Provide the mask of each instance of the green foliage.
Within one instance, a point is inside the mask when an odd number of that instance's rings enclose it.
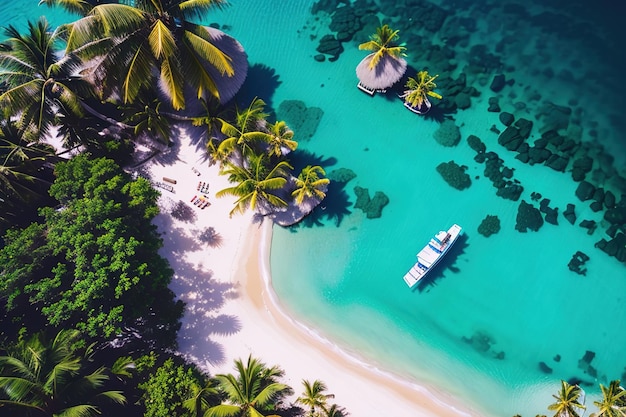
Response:
[[[419,71],[417,74],[417,78],[409,77],[405,85],[406,91],[400,96],[413,107],[420,107],[425,103],[429,101],[428,96],[439,99],[443,99],[441,95],[433,91],[437,86],[434,81],[439,75],[430,76],[427,71]]]
[[[92,352],[91,348],[77,348],[81,345],[79,332],[74,330],[62,330],[51,340],[46,340],[43,334],[39,333],[29,338],[21,340],[7,351],[6,355],[0,356],[0,407],[4,405],[6,411],[12,412],[16,415],[30,415],[59,416],[93,416],[101,414],[101,408],[111,403],[126,404],[126,398],[120,391],[107,389],[106,385],[110,378],[109,372],[105,367],[94,365],[91,356]]]
[[[49,208],[42,209],[45,223],[7,234],[6,247],[0,250],[1,297],[8,300],[7,308],[26,322],[38,323],[37,313],[50,325],[65,328],[74,327],[93,337],[110,338],[118,336],[129,330],[140,333],[145,343],[173,345],[183,307],[181,302],[174,302],[174,295],[168,287],[172,273],[167,261],[158,254],[162,242],[150,220],[159,212],[156,203],[157,193],[144,178],[133,181],[113,161],[105,159],[90,160],[84,156],[77,156],[68,162],[57,165],[57,179],[49,191],[63,206],[57,210]]]
[[[578,402],[581,396],[581,391],[580,387],[576,385],[572,385],[565,381],[561,381],[561,388],[557,394],[552,396],[555,398],[556,402],[548,406],[548,410],[555,411],[554,417],[579,417],[578,409],[584,410],[586,407]]]
[[[285,186],[287,182],[287,170],[293,168],[285,161],[281,161],[273,166],[267,163],[268,158],[266,154],[250,155],[248,167],[229,164],[229,168],[221,173],[229,176],[229,181],[236,185],[217,191],[216,196],[232,195],[238,197],[234,209],[230,212],[231,216],[236,213],[242,213],[249,208],[264,213],[269,212],[279,207],[284,207],[288,204],[275,192]]]
[[[235,366],[238,374],[221,374],[214,377],[218,382],[218,387],[226,396],[226,401],[209,409],[208,416],[262,416],[270,412],[275,412],[285,396],[292,393],[292,388],[278,381],[283,375],[283,371],[277,367],[268,368],[264,363],[250,356],[245,364],[240,360],[235,360]]]
[[[397,42],[399,30],[392,30],[388,25],[384,25],[377,28],[376,33],[371,36],[369,41],[359,45],[359,49],[373,51],[374,55],[369,65],[369,69],[374,69],[383,57],[388,55],[397,58],[405,56],[404,51],[407,49],[402,45],[398,45]]]
[[[52,126],[61,118],[73,119],[82,117],[84,113],[81,103],[81,98],[91,95],[90,85],[83,79],[74,75],[80,69],[81,61],[75,55],[67,54],[60,58],[60,42],[64,35],[65,27],[61,26],[53,31],[45,18],[41,17],[38,22],[28,22],[28,34],[22,35],[12,24],[4,30],[4,36],[8,39],[0,46],[0,81],[6,83],[8,87],[0,96],[0,104],[5,115],[16,116],[18,125],[33,140],[37,140],[41,134],[49,133]]]
[[[0,230],[17,225],[26,225],[37,217],[36,207],[52,202],[47,193],[51,179],[51,170],[45,168],[54,158],[54,149],[46,144],[27,140],[25,131],[18,126],[16,122],[8,118],[0,118]]]
[[[172,358],[169,358],[151,374],[145,383],[139,384],[139,388],[143,393],[141,401],[145,408],[144,417],[195,417],[195,409],[191,410],[185,406],[185,402],[190,399],[194,399],[197,394],[206,383],[206,377],[198,372],[194,367],[182,364],[176,364]]]
[[[190,22],[190,18],[204,17],[208,11],[223,4],[224,0],[167,1],[163,0],[134,2],[135,7],[122,4],[100,4],[90,9],[81,10],[86,16],[71,24],[68,39],[68,51],[77,51],[86,60],[101,57],[100,65],[104,70],[96,73],[96,83],[101,89],[100,94],[104,100],[119,96],[124,104],[132,103],[144,92],[153,88],[156,80],[152,74],[158,74],[159,83],[174,109],[179,110],[185,107],[184,89],[188,86],[200,97],[210,96],[221,99],[213,73],[207,68],[211,67],[223,76],[234,77],[233,59],[216,46],[213,39],[203,27]],[[46,0],[67,7],[67,0]]]
[[[325,172],[321,166],[315,166],[307,165],[300,173],[295,181],[296,189],[292,192],[292,196],[297,204],[301,204],[308,198],[314,198],[320,201],[324,199],[326,195],[324,191],[330,182],[329,178],[325,178]]]

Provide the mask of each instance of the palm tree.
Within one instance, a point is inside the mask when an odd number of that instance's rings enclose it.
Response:
[[[203,387],[199,385],[194,385],[191,387],[193,394],[193,396],[183,402],[183,407],[191,412],[193,416],[203,417],[212,404],[219,404],[219,392],[217,388],[212,385],[212,381],[208,381],[206,385]]]
[[[294,133],[286,124],[284,121],[276,121],[278,122],[268,125],[268,131],[269,135],[268,140],[268,152],[270,156],[281,157],[292,151],[296,150],[298,145],[297,141],[293,140]]]
[[[307,198],[314,198],[320,201],[326,197],[325,191],[330,181],[329,179],[322,177],[326,174],[322,167],[309,165],[302,169],[295,182],[296,188],[292,193],[296,203],[301,205]]]
[[[240,360],[235,360],[235,366],[237,370],[237,375],[227,374],[220,374],[215,377],[219,388],[226,396],[227,402],[210,408],[205,415],[209,417],[227,417],[234,416],[257,417],[264,416],[269,411],[274,411],[278,402],[290,391],[290,387],[277,381],[277,377],[283,375],[279,368],[267,368],[265,364],[249,356],[246,365]]]
[[[404,52],[406,48],[402,45],[396,43],[399,31],[390,29],[388,25],[377,28],[376,33],[370,37],[370,41],[358,45],[360,50],[368,50],[373,52],[365,57],[358,65],[356,69],[356,74],[360,81],[358,87],[372,95],[377,91],[384,91],[400,80],[406,71],[407,64],[403,57],[407,55]]]
[[[594,405],[598,407],[599,412],[591,415],[595,417],[626,417],[626,391],[620,385],[620,380],[612,380],[607,388],[601,384],[600,385],[602,396],[602,401],[594,401]]]
[[[223,103],[232,98],[247,76],[247,59],[245,53],[237,41],[220,31],[190,22],[191,18],[203,18],[210,9],[224,7],[226,0],[137,0],[134,7],[122,4],[100,4],[94,7],[82,18],[71,24],[67,47],[67,51],[75,51],[88,62],[93,64],[93,82],[101,88],[101,97],[109,99],[119,97],[124,104],[133,102],[142,90],[154,88],[155,74],[160,88],[166,95],[173,108],[177,110],[186,108],[185,87],[189,86],[198,98],[214,97]],[[57,0],[58,4],[66,4],[67,0]]]
[[[317,414],[317,409],[326,409],[327,399],[334,398],[334,394],[327,394],[323,393],[328,389],[322,381],[316,380],[312,383],[307,380],[302,380],[305,390],[303,396],[297,398],[296,401],[310,408],[308,415],[310,417],[315,417]]]
[[[222,197],[226,195],[232,195],[238,198],[233,209],[230,213],[231,216],[237,212],[242,213],[248,208],[264,213],[280,207],[286,207],[287,203],[272,191],[282,189],[286,184],[286,169],[292,169],[288,162],[282,160],[272,167],[266,166],[266,154],[254,154],[249,157],[249,167],[240,166],[227,162],[227,168],[221,173],[229,176],[229,181],[237,185],[218,191],[215,197]]]
[[[36,142],[28,142],[25,138],[24,132],[17,127],[16,123],[8,119],[0,120],[0,224],[7,225],[15,225],[18,220],[23,220],[29,223],[36,210],[45,200],[49,199],[47,191],[51,184],[52,174],[51,170],[45,169],[45,164],[55,158],[54,149],[47,144]]]
[[[90,96],[90,85],[78,75],[82,63],[75,55],[67,54],[60,56],[59,42],[65,30],[62,26],[52,32],[46,19],[42,16],[36,23],[28,22],[28,35],[21,35],[13,25],[4,29],[4,35],[8,38],[0,46],[0,80],[8,85],[8,89],[0,95],[0,105],[8,117],[17,116],[18,125],[31,140],[38,140],[41,135],[49,134],[51,128],[60,118],[73,119],[85,116],[80,98]]]
[[[408,105],[415,109],[426,109],[430,109],[431,104],[428,98],[430,96],[438,99],[442,99],[441,95],[431,90],[437,87],[434,81],[439,75],[430,76],[427,71],[419,71],[417,74],[417,78],[409,77],[405,85],[406,90],[404,92],[399,98],[403,98]]]
[[[579,403],[578,401],[581,396],[581,389],[576,385],[570,385],[568,382],[561,380],[561,388],[558,394],[552,396],[558,401],[548,406],[548,410],[555,411],[554,417],[580,417],[576,409],[585,409],[584,405]]]
[[[374,69],[379,63],[383,57],[388,56],[398,59],[405,55],[404,52],[407,49],[402,45],[398,45],[394,42],[398,40],[398,37],[399,30],[393,30],[386,24],[376,29],[376,34],[372,35],[369,41],[359,45],[359,50],[364,50],[373,51],[374,53],[369,63],[369,70]]]
[[[236,109],[234,120],[232,124],[223,118],[219,118],[222,134],[226,136],[219,144],[219,154],[234,155],[244,158],[254,152],[253,145],[259,143],[268,142],[270,138],[266,130],[266,122],[265,118],[269,115],[264,110],[265,102],[259,98],[254,98],[249,107],[243,110]]]
[[[329,407],[324,407],[323,410],[323,417],[344,417],[347,415],[344,408],[337,405],[338,404],[333,404]]]
[[[103,4],[111,3],[114,1],[106,0],[40,0],[39,5],[55,6],[59,6],[63,8],[72,13],[77,14],[83,16],[87,15],[96,5]]]
[[[127,401],[121,391],[103,391],[103,386],[109,378],[103,366],[87,374],[85,367],[91,350],[87,349],[84,355],[78,355],[73,347],[79,340],[79,332],[74,330],[63,330],[58,332],[53,340],[46,344],[41,333],[26,340],[22,340],[5,356],[0,356],[0,405],[4,405],[11,410],[21,410],[28,415],[55,416],[91,416],[100,414],[100,408],[97,404],[103,399],[119,404],[123,404]]]
[[[122,108],[124,115],[124,122],[133,126],[134,136],[137,137],[144,134],[162,144],[166,145],[170,143],[171,128],[169,116],[161,111],[162,102],[157,97],[151,100],[147,100],[142,97],[130,106],[126,106]]]

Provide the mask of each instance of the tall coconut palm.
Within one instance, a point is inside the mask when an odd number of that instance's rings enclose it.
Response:
[[[268,154],[271,156],[281,157],[292,151],[296,150],[298,145],[297,141],[293,140],[294,132],[288,127],[284,121],[279,121],[268,125],[268,130],[269,136],[267,137],[268,143]]]
[[[325,172],[322,167],[309,165],[302,169],[295,182],[296,188],[292,193],[296,203],[301,205],[307,198],[314,198],[319,201],[323,200],[326,196],[325,191],[331,180],[324,178]]]
[[[254,154],[249,157],[248,166],[241,166],[229,163],[222,174],[229,175],[229,181],[237,185],[216,192],[216,197],[222,197],[226,195],[232,195],[238,198],[233,209],[230,213],[231,217],[234,213],[242,213],[249,208],[265,214],[281,207],[286,207],[287,203],[274,192],[283,188],[287,182],[287,170],[292,168],[287,161],[280,161],[274,166],[266,166],[267,156],[263,154]]]
[[[185,87],[190,87],[198,98],[214,97],[223,103],[231,99],[243,83],[247,74],[247,58],[240,43],[219,30],[192,23],[189,19],[202,18],[213,8],[219,8],[226,4],[226,0],[135,0],[135,7],[122,4],[100,4],[92,8],[86,16],[71,24],[67,47],[67,51],[75,51],[93,65],[93,82],[103,88],[99,91],[103,98],[112,99],[119,97],[123,103],[133,102],[143,89],[154,88],[155,75],[160,89],[166,94],[173,108],[177,110],[186,108]]]
[[[266,416],[268,411],[275,410],[277,404],[284,396],[290,392],[290,387],[277,381],[277,368],[267,368],[265,364],[250,356],[245,364],[240,360],[235,360],[236,374],[220,374],[215,377],[219,387],[226,395],[227,402],[210,408],[205,415],[211,417],[227,417],[234,416],[257,417]],[[283,373],[278,371],[279,375]]]
[[[127,401],[121,392],[102,389],[109,377],[105,368],[101,367],[91,372],[84,370],[87,358],[76,353],[73,347],[78,342],[79,332],[72,330],[61,330],[51,342],[46,342],[40,334],[18,343],[16,347],[5,356],[0,356],[0,405],[4,405],[10,410],[21,410],[25,415],[42,416],[93,416],[101,413],[99,404],[104,400],[122,405]]]
[[[61,55],[60,41],[65,29],[61,27],[52,31],[46,19],[42,16],[38,21],[28,23],[28,34],[23,35],[12,25],[4,29],[4,34],[8,39],[0,44],[0,81],[8,84],[8,89],[0,95],[0,105],[9,117],[17,117],[18,125],[31,140],[38,140],[40,136],[50,133],[50,128],[62,117],[68,119],[80,118],[84,116],[84,110],[81,103],[81,97],[90,96],[90,86],[78,74],[82,64],[77,56],[71,54]]]
[[[405,85],[406,90],[400,96],[411,108],[419,110],[423,112],[430,108],[431,105],[428,97],[433,97],[438,99],[442,99],[441,95],[433,91],[437,86],[434,81],[439,75],[430,76],[427,71],[419,71],[416,78],[409,77]]]
[[[620,380],[612,380],[607,388],[601,384],[600,385],[602,396],[602,401],[594,401],[594,405],[598,406],[598,412],[591,415],[594,417],[626,417],[626,391],[620,385]]]
[[[183,402],[183,407],[189,411],[196,417],[203,417],[209,408],[213,405],[219,403],[219,392],[217,387],[213,386],[212,381],[209,381],[205,386],[193,385],[191,388],[193,396]]]
[[[1,230],[4,226],[15,225],[22,220],[28,224],[34,215],[37,208],[49,199],[47,191],[51,184],[52,174],[51,170],[45,169],[45,164],[55,159],[54,149],[49,145],[38,142],[29,142],[25,138],[22,130],[17,127],[16,123],[8,119],[0,120],[0,220]]]
[[[113,0],[40,0],[39,5],[55,6],[59,6],[63,8],[72,13],[77,14],[83,16],[87,15],[94,7],[100,4],[117,3],[117,1]]]
[[[586,407],[579,402],[582,392],[580,388],[576,385],[572,385],[565,381],[561,381],[561,388],[557,395],[552,395],[556,400],[556,402],[548,406],[548,410],[555,411],[554,417],[579,417],[577,409],[584,410]]]
[[[302,381],[305,390],[302,396],[297,398],[297,402],[309,408],[308,417],[315,417],[318,415],[318,411],[326,409],[327,400],[335,397],[333,394],[326,394],[327,387],[322,381],[316,380],[311,383],[311,382],[307,380]]]
[[[369,41],[359,45],[360,50],[374,51],[364,58],[358,65],[356,69],[357,76],[360,80],[360,84],[373,94],[376,90],[380,91],[390,87],[398,81],[404,74],[406,70],[407,64],[403,57],[407,55],[403,52],[407,49],[402,45],[397,44],[399,30],[391,30],[388,25],[383,25],[382,27],[378,27],[375,34],[371,36]]]
[[[398,45],[395,43],[399,38],[398,34],[400,30],[392,30],[388,25],[384,25],[377,28],[376,33],[371,36],[369,41],[359,45],[359,50],[364,50],[373,51],[374,54],[369,62],[369,68],[374,69],[383,57],[388,56],[398,59],[405,55],[406,48],[402,45]]]
[[[243,158],[255,152],[255,144],[263,143],[269,141],[269,136],[266,130],[266,118],[269,114],[264,111],[265,102],[259,98],[255,98],[248,108],[242,110],[236,109],[233,124],[223,118],[219,118],[221,125],[221,131],[225,138],[219,143],[219,153],[230,155],[234,154]]]

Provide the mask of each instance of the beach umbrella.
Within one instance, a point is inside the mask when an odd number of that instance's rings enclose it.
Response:
[[[371,61],[377,53],[371,53],[360,62],[356,68],[356,74],[362,85],[368,88],[376,90],[383,90],[388,88],[400,80],[405,73],[407,68],[407,62],[402,58],[389,55],[383,55],[375,66],[371,68]]]

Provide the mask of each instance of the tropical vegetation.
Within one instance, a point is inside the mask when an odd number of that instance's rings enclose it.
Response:
[[[398,59],[405,55],[406,46],[402,45],[398,45],[396,42],[399,38],[398,34],[400,30],[393,30],[386,24],[376,29],[376,33],[371,36],[369,41],[362,43],[358,46],[359,50],[365,50],[372,51],[374,55],[372,57],[369,63],[369,69],[374,69],[385,56],[389,56]]]
[[[286,156],[298,148],[293,132],[284,121],[270,121],[260,98],[244,108],[223,105],[240,87],[248,67],[239,44],[222,33],[190,22],[214,8],[227,5],[223,0],[136,0],[132,6],[97,0],[42,0],[42,4],[63,7],[84,17],[54,30],[44,18],[29,23],[25,35],[12,26],[4,29],[5,41],[0,44],[0,229],[0,413],[21,416],[83,416],[116,414],[145,416],[264,415],[302,415],[305,411],[286,401],[295,391],[282,381],[283,373],[278,366],[269,367],[251,356],[247,362],[236,361],[236,373],[211,376],[186,359],[176,355],[176,337],[184,307],[168,287],[174,273],[159,252],[163,242],[152,222],[158,211],[158,193],[146,179],[129,175],[122,166],[129,163],[134,141],[148,139],[157,151],[172,145],[172,130],[182,125],[206,126],[208,154],[234,182],[225,192],[239,196],[234,211],[253,209],[269,213],[290,203],[296,180]],[[67,149],[59,154],[45,141],[56,135]],[[316,187],[303,175],[303,196]],[[323,168],[306,167],[320,182]],[[345,415],[342,409],[333,403],[328,415]]]
[[[121,391],[111,389],[107,386],[112,374],[111,369],[93,364],[93,344],[85,348],[76,347],[81,334],[75,330],[61,330],[50,341],[40,332],[28,338],[22,339],[15,345],[10,347],[6,353],[0,357],[0,409],[13,415],[52,416],[94,416],[102,413],[102,409],[106,408],[114,412],[116,408],[112,404],[122,405],[126,404],[126,398]]]
[[[423,71],[419,71],[416,78],[409,77],[405,85],[406,90],[404,92],[400,97],[404,99],[406,103],[415,108],[421,108],[425,105],[429,105],[429,101],[428,97],[433,97],[438,99],[442,99],[441,95],[433,91],[437,87],[434,81],[439,75],[430,76],[427,71]]]
[[[585,395],[584,391],[577,384],[571,384],[566,381],[561,381],[561,386],[558,392],[552,395],[555,400],[555,402],[547,406],[548,410],[554,412],[554,417],[578,417],[584,414],[588,407],[584,403]],[[608,386],[599,384],[602,397],[600,401],[594,401],[593,404],[597,407],[597,411],[590,414],[591,417],[622,417],[626,416],[626,390],[620,384],[620,380],[611,380]],[[547,417],[544,415],[537,415],[537,417]],[[521,417],[519,414],[513,417]]]
[[[227,3],[223,0],[136,0],[133,6],[122,4],[101,4],[80,9],[86,16],[69,25],[67,52],[74,52],[86,62],[94,63],[91,74],[101,99],[115,100],[118,96],[122,103],[134,102],[142,92],[152,89],[156,80],[175,110],[184,109],[186,104],[185,87],[191,88],[196,98],[214,98],[222,102],[233,97],[218,80],[218,76],[236,79],[235,71],[247,72],[247,68],[235,68],[233,58],[216,44],[216,38],[207,27],[192,22],[191,19],[202,18],[213,8],[222,7]],[[70,8],[74,7],[75,2],[60,0],[49,2]]]

